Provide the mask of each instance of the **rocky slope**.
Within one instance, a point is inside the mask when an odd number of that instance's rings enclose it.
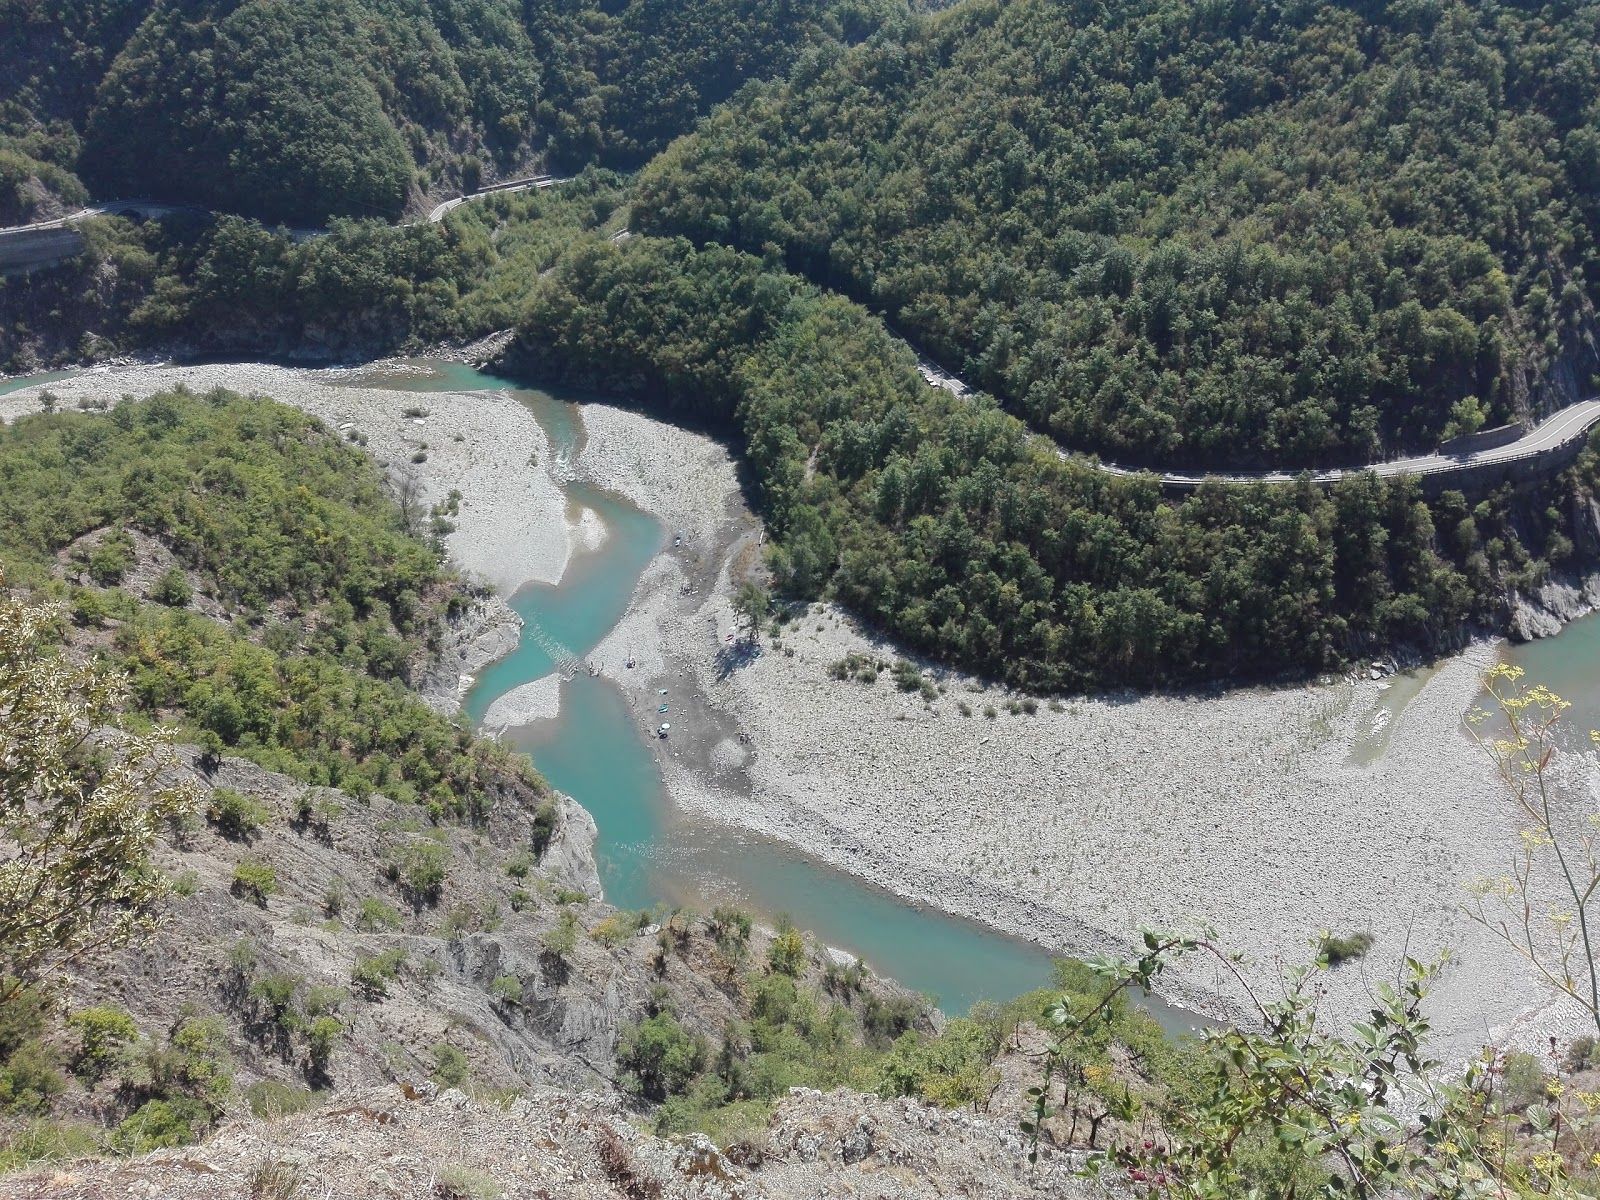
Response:
[[[457,1090],[407,1095],[390,1086],[344,1097],[323,1111],[278,1121],[247,1119],[230,1122],[203,1146],[160,1152],[135,1160],[74,1163],[0,1181],[0,1197],[82,1200],[129,1196],[197,1200],[334,1196],[343,1198],[436,1197],[445,1200],[596,1200],[625,1197],[641,1200],[811,1200],[844,1196],[888,1200],[928,1197],[1050,1197],[1078,1200],[1109,1193],[1072,1175],[1076,1160],[1046,1152],[1031,1170],[1014,1124],[961,1112],[947,1112],[910,1100],[886,1101],[842,1091],[827,1094],[797,1089],[776,1111],[762,1140],[733,1159],[702,1138],[663,1139],[639,1132],[615,1097],[598,1093],[539,1090],[504,1107],[479,1105]]]

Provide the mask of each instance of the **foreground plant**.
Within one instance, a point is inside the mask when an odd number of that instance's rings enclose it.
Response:
[[[1473,738],[1490,759],[1525,820],[1519,851],[1507,876],[1474,884],[1469,914],[1524,959],[1550,987],[1579,1004],[1600,1033],[1600,971],[1596,962],[1596,917],[1590,906],[1600,885],[1600,850],[1595,837],[1600,814],[1562,811],[1550,773],[1562,717],[1571,704],[1543,685],[1525,685],[1521,668],[1501,663],[1486,673],[1484,684],[1506,726],[1500,736],[1485,736],[1481,731],[1492,715],[1480,707],[1468,714]],[[1547,904],[1543,897],[1553,890],[1558,900]]]
[[[54,606],[21,604],[0,590],[0,1006],[92,950],[119,945],[152,928],[170,885],[150,858],[160,827],[168,820],[195,807],[199,796],[192,782],[170,783],[162,775],[177,762],[168,739],[159,733],[133,734],[117,726],[123,683],[92,665],[76,664],[50,647],[63,613]]]
[[[1423,1002],[1447,959],[1427,964],[1407,958],[1400,984],[1377,984],[1368,1018],[1337,1034],[1318,1011],[1325,961],[1288,971],[1282,998],[1264,1002],[1243,977],[1239,960],[1208,937],[1149,932],[1144,935],[1145,953],[1134,961],[1103,957],[1089,964],[1109,984],[1103,999],[1091,1007],[1056,1004],[1046,1011],[1044,1024],[1053,1034],[1031,1120],[1024,1123],[1035,1157],[1054,1079],[1071,1060],[1078,1040],[1093,1036],[1119,994],[1135,987],[1149,990],[1179,960],[1200,954],[1220,965],[1245,995],[1253,1018],[1241,1025],[1203,1034],[1208,1066],[1205,1088],[1161,1109],[1158,1133],[1096,1162],[1096,1168],[1119,1167],[1138,1195],[1212,1200],[1311,1195],[1370,1198],[1408,1196],[1440,1200],[1576,1195],[1569,1169],[1587,1167],[1598,1133],[1590,1114],[1600,1096],[1577,1094],[1565,1105],[1556,1087],[1552,1103],[1509,1114],[1497,1086],[1497,1061],[1491,1054],[1454,1078],[1424,1052],[1429,1026]],[[1269,1182],[1246,1149],[1265,1145],[1273,1158],[1275,1177]]]

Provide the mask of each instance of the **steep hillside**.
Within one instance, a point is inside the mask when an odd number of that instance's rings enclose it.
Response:
[[[596,161],[625,166],[640,164],[746,80],[779,74],[807,46],[865,37],[903,6],[884,0],[751,5],[718,0],[684,6],[552,2],[521,5],[502,0],[329,0],[289,5],[247,0],[168,0],[149,6],[78,0],[7,0],[0,8],[0,58],[11,64],[0,91],[0,221],[44,215],[81,197],[65,171],[76,171],[99,195],[171,198],[298,225],[320,224],[332,215],[398,217],[423,196],[466,189],[540,165],[568,169]]]
[[[1068,446],[1151,467],[1290,466],[1367,461],[1589,394],[1600,371],[1594,308],[1600,289],[1600,6],[1439,3],[1071,3],[977,0],[923,22],[910,37],[807,55],[787,82],[749,91],[650,167],[636,196],[634,228],[782,252],[793,269],[880,307],[934,355]]]
[[[1427,501],[1414,480],[1353,476],[1328,492],[1311,485],[1207,485],[1185,499],[1166,497],[1150,477],[1114,477],[1058,455],[985,397],[963,400],[921,381],[912,354],[859,306],[808,285],[772,262],[716,245],[697,250],[686,240],[634,236],[622,243],[580,241],[534,289],[509,360],[516,369],[642,400],[665,413],[708,413],[738,422],[776,542],[770,563],[782,588],[808,598],[828,591],[905,643],[1029,690],[1052,691],[1325,668],[1378,645],[1403,639],[1440,648],[1456,642],[1470,622],[1504,623],[1508,590],[1532,588],[1552,570],[1591,560],[1599,540],[1588,507],[1600,461],[1591,450],[1560,477],[1518,498],[1507,487],[1481,499],[1450,491]]]
[[[0,565],[61,612],[16,623],[18,600],[0,593],[0,676],[50,663],[87,664],[120,682],[115,720],[59,770],[91,792],[116,756],[120,729],[167,728],[180,743],[162,786],[189,790],[198,804],[163,823],[153,865],[171,889],[155,940],[78,958],[65,980],[0,978],[0,1170],[34,1159],[189,1144],[226,1114],[282,1115],[388,1082],[465,1088],[482,1100],[505,1099],[534,1085],[603,1088],[649,1116],[663,1133],[712,1128],[737,1141],[759,1127],[790,1086],[860,1089],[967,1104],[986,1096],[1005,1030],[998,1013],[943,1023],[921,1000],[785,926],[766,931],[737,909],[622,913],[601,902],[588,815],[551,791],[529,762],[435,711],[408,687],[482,600],[442,567],[412,514],[385,495],[373,463],[311,417],[263,399],[176,392],[102,411],[37,414],[0,428]],[[1161,1037],[1149,1019],[1121,1014],[1128,1036]],[[29,736],[25,723],[0,728],[7,754]]]

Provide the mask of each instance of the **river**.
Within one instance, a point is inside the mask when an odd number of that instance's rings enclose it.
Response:
[[[528,753],[549,782],[591,812],[598,829],[596,853],[606,900],[622,909],[649,909],[662,902],[707,910],[716,903],[734,903],[769,921],[783,914],[830,945],[859,956],[875,970],[935,999],[947,1013],[961,1013],[982,1000],[1004,1001],[1050,983],[1055,956],[1038,946],[971,921],[911,903],[780,842],[676,810],[667,795],[641,719],[613,681],[581,673],[561,685],[559,716],[507,731],[505,740]],[[509,599],[525,623],[524,635],[514,652],[482,671],[465,701],[466,716],[476,724],[498,696],[551,672],[553,643],[583,658],[609,633],[625,612],[642,572],[666,541],[666,529],[620,496],[577,482],[564,485],[570,514],[591,508],[607,533],[595,549],[575,552],[558,586],[527,586]],[[422,392],[506,390],[528,407],[545,432],[557,464],[574,462],[583,449],[584,435],[579,403],[449,362],[416,360],[350,374],[341,383]],[[1199,1019],[1149,996],[1144,1003],[1169,1031],[1191,1030]],[[75,371],[0,381],[0,394],[74,375]]]
[[[647,909],[662,902],[706,908],[715,903],[735,902],[769,921],[782,913],[829,944],[856,954],[878,971],[931,996],[948,1012],[959,1014],[980,1000],[1002,1001],[1049,983],[1054,957],[1039,947],[966,920],[913,904],[770,839],[681,813],[670,803],[640,721],[619,687],[604,678],[581,674],[562,684],[560,716],[505,733],[506,741],[529,754],[548,781],[588,809],[600,830],[596,850],[606,900],[623,909]],[[469,718],[478,722],[498,696],[551,671],[550,639],[582,658],[616,625],[630,601],[640,575],[667,539],[664,527],[623,498],[576,482],[565,487],[570,506],[593,509],[608,533],[597,550],[575,553],[558,586],[527,586],[509,600],[529,628],[541,629],[548,639],[524,636],[516,650],[481,673],[464,704]],[[352,383],[417,391],[509,390],[534,413],[558,460],[574,461],[583,449],[582,421],[578,404],[461,365],[420,360],[406,365],[416,369],[357,376]],[[1152,1003],[1169,1028],[1190,1028],[1190,1017]]]

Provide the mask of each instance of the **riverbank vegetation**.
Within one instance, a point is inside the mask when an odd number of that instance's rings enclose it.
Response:
[[[1207,484],[1186,500],[1164,497],[1151,477],[1118,478],[1064,458],[986,398],[962,399],[922,383],[910,352],[861,307],[799,281],[776,263],[722,247],[635,236],[623,243],[581,242],[534,288],[509,361],[513,368],[605,393],[635,396],[657,413],[734,421],[741,434],[777,545],[772,562],[780,588],[802,598],[829,592],[907,645],[1022,688],[1049,691],[1327,668],[1371,647],[1403,640],[1445,647],[1472,623],[1501,623],[1508,589],[1532,586],[1592,533],[1573,526],[1564,496],[1593,491],[1600,457],[1587,450],[1574,469],[1530,498],[1503,492],[1470,501],[1455,492],[1427,501],[1413,481],[1355,477],[1326,492],[1310,484],[1234,486]]]
[[[403,803],[421,802],[436,816],[481,821],[498,799],[539,800],[546,788],[527,762],[436,714],[403,686],[472,599],[440,565],[437,549],[405,527],[371,460],[310,417],[270,401],[217,391],[202,398],[179,390],[101,413],[40,414],[0,428],[0,557],[14,578],[67,601],[78,640],[128,677],[132,709],[151,719],[171,722],[211,754],[237,754],[311,784],[341,787],[359,798],[380,789]],[[152,561],[163,551],[173,564],[158,570]],[[134,535],[155,541],[140,555]]]
[[[976,0],[918,22],[906,36],[808,53],[786,81],[749,88],[644,171],[633,208],[634,229],[781,256],[793,271],[873,305],[941,361],[1067,446],[1150,467],[1235,468],[1361,462],[1416,448],[1595,390],[1594,306],[1600,299],[1600,193],[1600,7],[1587,3],[1527,8],[1504,4],[1268,5]]]

